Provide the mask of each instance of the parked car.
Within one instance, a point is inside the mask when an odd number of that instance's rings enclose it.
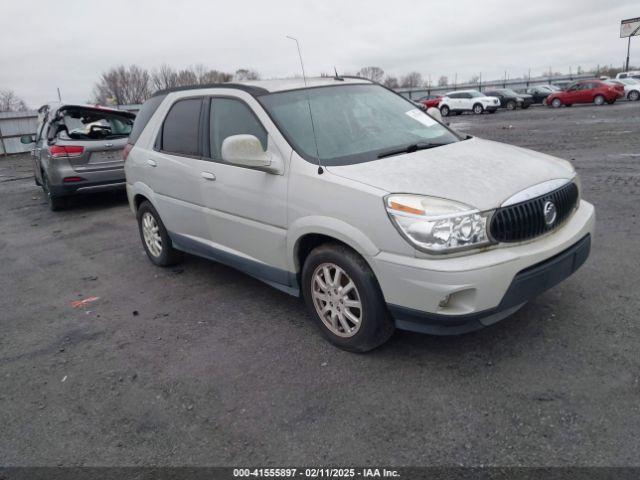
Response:
[[[640,98],[640,80],[632,78],[625,78],[619,80],[624,86],[624,94],[627,99],[631,101],[638,101]]]
[[[125,111],[87,105],[53,103],[45,105],[39,109],[38,121],[36,134],[21,137],[22,144],[35,144],[31,151],[35,181],[37,185],[41,186],[51,210],[57,210],[64,206],[66,196],[116,189],[125,189],[124,163],[121,155],[134,122],[135,115]]]
[[[527,109],[533,102],[533,97],[530,95],[517,93],[511,89],[505,88],[500,88],[498,89],[489,89],[484,91],[485,95],[498,98],[500,102],[500,106],[509,110],[514,110],[517,108]]]
[[[431,94],[432,95],[427,95],[422,97],[417,100],[417,102],[422,103],[427,108],[438,108],[441,101],[443,97],[444,96]]]
[[[616,75],[616,80],[631,78],[640,79],[640,71],[628,71],[626,72],[621,72]]]
[[[480,114],[486,111],[493,114],[499,107],[499,100],[493,97],[489,97],[476,90],[460,90],[447,93],[441,100],[439,104],[439,108],[442,116],[446,117],[452,113],[459,114],[465,112],[472,112],[476,114]]]
[[[619,98],[620,94],[616,88],[599,80],[584,80],[573,83],[566,91],[557,92],[550,95],[546,101],[547,105],[557,108],[563,105],[568,106],[575,104],[593,103],[597,105],[602,105],[605,103],[613,104]]]
[[[536,86],[532,86],[522,89],[516,91],[520,94],[527,94],[531,96],[532,103],[536,104],[540,103],[541,105],[551,93],[558,90],[553,89],[548,85],[538,85]]]
[[[625,92],[624,83],[621,82],[617,80],[606,80],[602,82],[612,87],[618,91],[620,97],[625,96]]]
[[[138,220],[142,244],[151,262],[162,267],[176,263],[184,251],[230,265],[294,296],[302,295],[319,330],[335,345],[351,351],[367,351],[385,342],[396,328],[434,334],[460,334],[490,325],[518,310],[525,302],[571,275],[588,258],[594,222],[594,206],[580,199],[580,181],[569,162],[529,150],[459,134],[419,110],[405,98],[363,78],[324,79],[286,79],[167,90],[156,94],[143,105],[129,140],[125,165],[129,203]],[[281,320],[265,316],[265,325]]]

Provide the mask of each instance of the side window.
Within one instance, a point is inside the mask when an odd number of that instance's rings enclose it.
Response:
[[[193,156],[201,155],[199,144],[199,123],[202,100],[199,98],[180,100],[173,104],[164,121],[162,129],[161,146],[161,150],[172,153]]]
[[[472,98],[471,94],[468,93],[464,93],[460,95],[460,98],[468,99]]]
[[[217,160],[221,160],[221,152],[222,144],[227,137],[240,134],[248,134],[253,135],[259,139],[265,151],[267,147],[267,132],[248,105],[239,100],[227,98],[212,98],[211,102],[210,121],[210,145],[211,157]]]

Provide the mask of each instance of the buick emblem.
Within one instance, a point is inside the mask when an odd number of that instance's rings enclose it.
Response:
[[[546,201],[543,207],[543,213],[545,224],[549,226],[553,225],[556,220],[557,216],[557,211],[556,207],[554,203],[550,201]]]

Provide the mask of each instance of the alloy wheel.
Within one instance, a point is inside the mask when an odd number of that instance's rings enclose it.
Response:
[[[334,334],[340,337],[346,338],[354,336],[359,330],[362,324],[363,314],[361,299],[356,285],[346,272],[339,266],[333,263],[322,263],[315,270],[312,276],[312,283],[311,294],[314,306],[318,315],[326,327]]]
[[[155,257],[159,257],[162,253],[162,240],[159,231],[159,227],[154,216],[149,212],[145,212],[142,217],[142,231],[144,240],[149,252]]]

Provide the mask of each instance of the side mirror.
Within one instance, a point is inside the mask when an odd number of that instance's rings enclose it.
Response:
[[[441,123],[444,123],[443,118],[439,109],[434,107],[429,107],[431,108],[428,108],[426,113],[433,118]]]
[[[23,144],[28,144],[35,143],[35,139],[33,135],[22,135],[20,138],[20,142]]]
[[[221,152],[222,160],[231,164],[248,167],[267,172],[274,173],[279,171],[278,166],[272,164],[273,156],[269,153],[264,151],[258,138],[252,135],[244,134],[228,136],[222,143]]]

